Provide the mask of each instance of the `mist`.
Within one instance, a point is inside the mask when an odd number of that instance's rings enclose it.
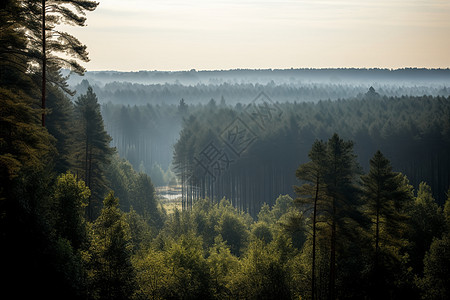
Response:
[[[0,236],[4,298],[25,299],[145,300],[154,299],[414,299],[450,299],[450,132],[449,5],[443,1],[254,1],[142,1],[37,1],[5,0],[0,7]]]

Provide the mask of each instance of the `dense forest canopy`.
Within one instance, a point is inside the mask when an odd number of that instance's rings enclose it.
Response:
[[[185,126],[175,147],[174,164],[182,176],[196,178],[199,182],[195,183],[201,190],[200,197],[220,197],[225,196],[233,201],[249,201],[241,206],[253,214],[257,213],[260,205],[265,202],[270,204],[277,195],[290,192],[294,181],[292,175],[298,165],[306,161],[309,147],[316,139],[325,139],[336,131],[342,136],[354,141],[359,162],[367,171],[369,158],[378,150],[383,151],[391,160],[394,167],[408,176],[414,185],[418,185],[422,180],[432,185],[434,193],[440,204],[444,202],[449,180],[449,131],[450,99],[443,97],[404,97],[394,98],[382,97],[371,89],[363,98],[335,101],[321,101],[317,103],[272,103],[268,108],[273,114],[265,114],[263,103],[253,102],[247,105],[233,108],[216,106],[208,104],[185,120]],[[224,152],[228,161],[220,161],[222,169],[213,171],[214,164],[209,162],[207,171],[202,164],[195,162],[210,148],[210,144]],[[249,139],[249,143],[241,153],[231,153],[227,140],[230,130],[242,131],[242,145]],[[264,119],[265,123],[251,117],[250,113]],[[243,194],[230,192],[240,190]],[[214,175],[220,175],[217,181]]]
[[[405,95],[416,96],[428,95],[439,96],[449,96],[450,70],[409,69],[390,70],[374,69],[302,69],[298,70],[241,70],[219,71],[163,72],[88,72],[85,77],[79,77],[70,81],[72,87],[79,93],[84,93],[91,84],[103,103],[111,102],[115,104],[143,105],[148,104],[177,104],[182,98],[190,104],[207,103],[213,98],[217,101],[224,99],[228,104],[247,103],[252,100],[259,92],[264,91],[279,102],[296,102],[328,100],[334,100],[346,98],[353,98],[364,94],[371,85],[381,94],[387,96],[401,96]]]
[[[450,188],[450,121],[449,70],[405,69],[244,70],[169,72],[87,72],[88,81],[68,81],[66,68],[82,74],[84,70],[79,61],[88,61],[86,47],[77,38],[57,29],[60,24],[85,26],[86,12],[94,10],[99,3],[88,0],[6,0],[0,6],[0,248],[3,297],[22,299],[345,299],[448,299],[450,295]],[[169,210],[156,191],[166,185],[181,187],[181,204]]]
[[[163,172],[175,171],[171,165],[172,154],[176,155],[173,164],[181,171],[181,165],[193,165],[187,168],[196,168],[195,158],[212,142],[219,148],[226,146],[221,135],[237,118],[254,133],[254,142],[242,153],[230,164],[221,180],[228,176],[243,176],[239,169],[254,175],[244,176],[252,182],[256,176],[263,176],[252,184],[258,191],[261,184],[267,188],[262,177],[276,176],[279,183],[273,184],[271,190],[258,192],[254,197],[260,199],[255,209],[265,202],[269,203],[279,194],[292,193],[291,187],[294,183],[292,176],[296,167],[306,160],[308,147],[316,139],[325,139],[334,132],[353,140],[360,165],[367,171],[369,158],[379,149],[388,155],[396,169],[406,174],[414,185],[418,185],[421,181],[426,181],[432,186],[435,197],[442,205],[448,188],[449,172],[448,168],[449,130],[448,116],[450,113],[449,98],[428,96],[414,97],[410,96],[394,97],[382,96],[372,88],[358,98],[344,100],[295,103],[277,103],[272,96],[265,100],[257,97],[246,104],[228,105],[226,101],[217,102],[211,99],[208,104],[189,105],[183,100],[177,105],[163,105],[125,106],[108,103],[103,105],[103,113],[106,125],[120,154],[127,158],[137,170],[141,168],[151,175],[155,165],[161,167]],[[248,115],[250,108],[264,104],[264,100],[279,111],[280,115],[272,119],[262,128]],[[207,195],[217,197],[233,197],[228,193]],[[184,175],[180,175],[179,180],[183,181]],[[268,170],[262,172],[262,166]],[[226,183],[220,183],[221,188]]]

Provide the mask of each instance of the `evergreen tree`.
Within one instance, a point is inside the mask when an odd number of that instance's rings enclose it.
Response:
[[[262,241],[258,240],[250,243],[245,255],[241,261],[241,267],[239,272],[233,277],[231,282],[232,290],[232,298],[239,299],[292,299],[290,284],[290,273],[286,264],[283,258],[282,252],[273,244],[268,245],[264,245]]]
[[[138,299],[164,299],[167,292],[170,270],[167,266],[164,252],[148,248],[146,251],[139,255],[134,256],[132,260],[134,269],[136,270],[136,280],[137,284],[136,297]]]
[[[59,279],[61,286],[55,289],[61,289],[64,298],[79,299],[87,296],[87,277],[85,260],[85,256],[88,251],[90,245],[89,226],[85,218],[85,208],[90,192],[83,181],[79,180],[72,173],[68,172],[57,177],[55,189],[52,196],[53,200],[52,205],[48,210],[50,215],[46,215],[46,220],[52,223],[54,244],[56,255],[54,262],[61,278]]]
[[[45,115],[47,92],[47,84],[54,84],[68,92],[66,81],[58,75],[61,68],[67,68],[79,74],[83,74],[85,70],[78,62],[80,60],[85,62],[89,61],[86,47],[75,37],[66,32],[60,30],[56,27],[62,24],[76,26],[85,26],[86,19],[85,15],[85,11],[94,11],[99,2],[88,0],[45,0],[37,1],[31,0],[21,1],[20,7],[24,15],[24,28],[27,32],[28,46],[32,50],[34,62],[40,65],[41,77],[41,92],[42,126],[45,126]]]
[[[450,197],[450,191],[449,189],[444,207],[443,214],[444,224],[442,238],[434,237],[428,250],[425,254],[423,262],[423,277],[418,279],[418,284],[422,291],[422,299],[446,299],[450,297],[450,280],[450,266]],[[430,202],[431,194],[427,185],[423,183],[422,186],[422,191],[418,195],[416,202],[420,196],[419,202]],[[433,207],[425,208],[425,215],[434,215],[435,217],[434,205],[430,205]],[[425,218],[424,223],[430,221],[429,218]],[[425,228],[431,228],[428,224]],[[432,219],[430,223],[434,223]]]
[[[293,187],[299,197],[295,200],[298,204],[308,205],[308,209],[312,208],[312,217],[310,221],[312,228],[312,257],[311,280],[311,299],[315,299],[316,290],[315,285],[316,259],[316,236],[317,224],[319,221],[318,214],[323,211],[326,199],[325,190],[324,178],[327,165],[326,157],[326,144],[321,141],[315,141],[309,154],[311,161],[299,167],[296,172],[296,177],[300,180],[306,182],[302,185]]]
[[[423,279],[419,281],[419,284],[422,289],[424,299],[442,300],[450,298],[450,257],[450,234],[448,233],[439,239],[435,238],[431,244],[429,251],[426,254],[424,260],[424,275]]]
[[[137,174],[130,162],[120,157],[116,152],[112,157],[111,161],[106,170],[105,176],[109,184],[109,188],[114,191],[116,196],[120,199],[120,209],[125,212],[129,211],[132,204],[132,200],[131,200],[134,187],[136,180]]]
[[[167,279],[167,284],[165,288],[165,299],[210,299],[212,291],[211,286],[211,276],[209,272],[209,267],[207,261],[204,257],[201,237],[198,237],[191,233],[179,235],[181,236],[175,240],[169,241],[165,249],[166,255],[166,266],[169,272]]]
[[[236,213],[226,211],[221,217],[216,227],[216,231],[220,234],[229,247],[232,254],[238,256],[241,254],[245,245],[248,235],[249,234],[245,224],[240,216]]]
[[[47,103],[48,111],[46,117],[46,127],[48,131],[56,140],[55,146],[58,153],[55,159],[55,164],[54,169],[56,173],[60,174],[72,169],[73,160],[72,159],[74,149],[73,145],[75,144],[74,137],[74,107],[72,102],[64,92],[55,85],[49,85],[48,88]]]
[[[26,34],[23,28],[23,12],[20,1],[8,0],[0,8],[0,29],[2,33],[0,37],[0,139],[0,163],[2,188],[6,190],[12,186],[6,182],[11,179],[17,177],[21,169],[27,166],[31,168],[40,169],[48,162],[48,154],[51,150],[53,140],[45,130],[37,128],[38,104],[35,100],[37,87],[28,71],[30,56],[27,52],[27,45]]]
[[[181,116],[183,118],[185,117],[188,111],[188,106],[185,102],[184,98],[182,98],[179,103],[178,108],[178,112]]]
[[[161,228],[163,221],[162,216],[160,211],[158,205],[156,198],[155,190],[151,180],[149,176],[143,173],[139,173],[136,177],[136,181],[134,185],[131,197],[131,204],[138,214],[140,214],[148,223],[150,225],[156,228]]]
[[[378,150],[370,161],[370,169],[367,175],[361,176],[362,182],[362,191],[365,202],[364,211],[372,223],[369,234],[373,243],[373,261],[372,265],[373,277],[371,280],[373,287],[370,292],[375,298],[387,296],[390,290],[387,286],[388,282],[383,282],[388,278],[387,273],[393,273],[392,266],[387,265],[390,260],[398,254],[400,247],[404,245],[404,239],[406,215],[398,208],[402,202],[409,196],[402,187],[402,175],[393,171],[389,161],[383,154]]]
[[[130,230],[123,214],[118,207],[118,198],[114,197],[114,193],[110,192],[105,198],[103,202],[103,207],[99,216],[93,225],[93,238],[91,248],[91,270],[92,282],[91,297],[98,299],[130,299],[133,294],[135,286],[135,275],[131,260],[132,245],[131,242]]]
[[[337,296],[336,291],[337,267],[337,255],[339,249],[342,254],[349,245],[349,241],[357,241],[358,239],[356,228],[358,228],[358,223],[363,221],[358,210],[358,189],[356,185],[356,176],[359,172],[359,167],[356,161],[356,157],[353,151],[353,141],[343,141],[336,133],[327,141],[326,160],[327,167],[325,172],[324,181],[326,188],[326,194],[328,202],[327,212],[328,214],[327,219],[330,226],[330,260],[329,283],[329,298],[334,300]]]
[[[54,205],[53,209],[55,217],[55,228],[58,235],[68,240],[73,248],[78,249],[82,249],[83,243],[86,247],[87,239],[87,226],[85,218],[85,208],[87,204],[90,192],[83,181],[77,179],[74,175],[69,172],[62,174],[57,178],[56,187],[53,197],[54,199]]]
[[[98,213],[102,198],[105,192],[107,186],[104,176],[105,171],[114,149],[109,146],[111,138],[105,130],[97,98],[91,87],[89,87],[87,93],[79,97],[75,104],[75,109],[77,124],[76,133],[76,140],[80,142],[76,144],[75,161],[75,165],[79,175],[86,183],[91,192],[88,205],[88,219],[93,220]]]
[[[226,244],[219,235],[215,240],[213,245],[209,249],[209,254],[207,261],[211,278],[211,283],[213,291],[214,298],[219,299],[223,299],[229,297],[230,293],[230,284],[233,280],[236,270],[238,270],[239,264],[238,258],[231,254],[229,247],[228,248]]]
[[[445,219],[441,208],[435,201],[432,195],[431,187],[424,182],[421,182],[417,192],[417,196],[414,201],[410,206],[408,212],[409,218],[408,223],[409,227],[408,238],[410,242],[408,246],[411,262],[413,269],[418,275],[422,275],[423,269],[423,261],[425,254],[429,249],[434,238],[440,238],[445,231]]]

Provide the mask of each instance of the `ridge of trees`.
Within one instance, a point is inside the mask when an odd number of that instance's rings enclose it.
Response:
[[[187,85],[167,82],[146,84],[126,82],[113,82],[102,85],[94,80],[84,80],[72,88],[80,94],[86,92],[87,86],[92,85],[95,92],[104,103],[110,102],[114,104],[139,105],[152,104],[150,105],[177,104],[182,97],[192,105],[208,103],[212,97],[217,100],[224,98],[230,106],[239,103],[246,103],[253,100],[256,95],[262,90],[279,102],[317,102],[321,100],[337,100],[363,96],[370,85],[374,86],[378,93],[391,97],[400,97],[404,95],[417,96],[429,95],[450,97],[450,90],[445,83],[439,84],[424,83],[410,84],[402,82],[396,83],[389,82],[385,83],[378,83],[370,81],[359,83],[337,82],[333,83],[327,82],[313,82],[307,81],[295,82],[281,82],[253,83],[239,82],[199,83]],[[291,80],[300,80],[294,78]]]

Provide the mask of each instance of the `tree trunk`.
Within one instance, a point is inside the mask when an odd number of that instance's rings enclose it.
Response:
[[[315,298],[315,267],[316,247],[316,223],[317,209],[317,205],[319,189],[319,183],[320,179],[318,176],[316,179],[316,189],[314,202],[313,217],[313,245],[312,254],[312,271],[311,292],[311,299],[314,300]]]
[[[42,106],[42,126],[45,127],[45,114],[46,102],[45,104],[46,96],[46,43],[46,25],[45,21],[46,17],[45,4],[45,0],[42,0],[42,92],[42,100],[41,98]]]
[[[88,179],[87,183],[89,188],[91,191],[91,193],[89,197],[89,217],[92,222],[93,220],[93,215],[92,200],[91,202],[93,192],[92,189],[92,180],[91,182],[92,174],[92,148],[90,148],[89,151],[88,171]]]
[[[336,270],[336,212],[335,197],[333,200],[333,212],[331,234],[330,260],[330,264],[329,285],[329,298],[330,300],[334,300],[336,298],[335,296],[335,292]]]

